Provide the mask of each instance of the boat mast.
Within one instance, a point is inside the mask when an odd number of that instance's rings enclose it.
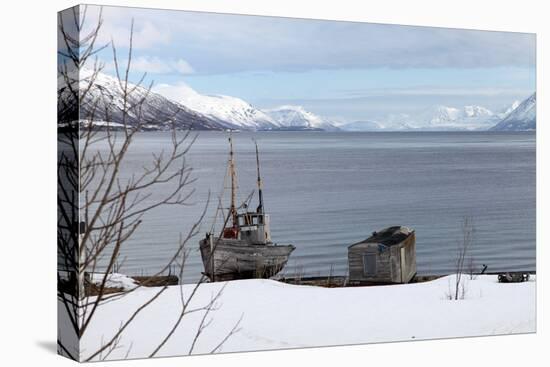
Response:
[[[260,172],[259,154],[258,149],[258,145],[256,141],[255,142],[256,153],[257,169],[257,184],[258,188],[259,204],[257,210],[257,212],[263,214],[264,210],[263,203],[262,186],[262,182]]]
[[[238,222],[236,206],[236,180],[235,165],[234,158],[233,145],[232,132],[230,131],[229,141],[230,145],[230,152],[229,167],[231,182],[231,197],[230,214],[232,218],[233,228],[235,228],[238,226]]]

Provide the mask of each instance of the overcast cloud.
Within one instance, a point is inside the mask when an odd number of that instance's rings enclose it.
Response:
[[[131,20],[134,19],[134,71],[147,72],[159,84],[176,86],[184,83],[204,94],[224,94],[242,98],[254,104],[269,108],[279,102],[307,105],[316,112],[347,119],[368,119],[372,114],[380,115],[386,110],[419,109],[431,104],[459,104],[466,100],[475,103],[476,99],[490,106],[503,106],[528,96],[535,90],[536,39],[534,34],[453,29],[252,16],[147,9],[104,7],[100,44],[113,40],[123,56],[127,46]],[[87,13],[88,24],[92,24],[100,7],[90,6]],[[109,48],[99,55],[108,64],[112,57]]]
[[[103,16],[105,20],[102,41],[108,41],[113,37],[118,46],[126,46],[128,29],[132,16],[135,20],[135,47],[141,50],[148,49],[156,52],[156,56],[169,55],[182,57],[200,73],[219,73],[266,70],[273,71],[301,71],[314,69],[387,67],[394,68],[458,67],[463,68],[509,66],[532,66],[535,62],[535,38],[534,34],[453,29],[298,19],[159,10],[104,7]],[[88,13],[97,13],[96,9],[91,8]]]

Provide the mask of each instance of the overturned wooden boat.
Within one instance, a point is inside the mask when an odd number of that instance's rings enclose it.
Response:
[[[208,232],[204,238],[199,242],[202,260],[205,269],[204,274],[212,281],[221,281],[254,278],[269,278],[280,272],[286,264],[290,255],[295,248],[293,245],[279,245],[272,242],[270,231],[270,217],[264,211],[258,149],[257,143],[256,150],[258,196],[259,205],[255,211],[250,211],[246,203],[237,209],[236,204],[236,179],[232,135],[229,136],[230,149],[228,167],[231,180],[231,202],[228,215],[219,236],[215,236],[213,232]]]

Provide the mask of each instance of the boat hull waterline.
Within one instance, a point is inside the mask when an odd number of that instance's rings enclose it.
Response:
[[[200,241],[200,247],[201,255],[205,270],[205,275],[209,277],[211,281],[224,281],[240,279],[261,278],[269,278],[280,272],[286,264],[290,255],[295,248],[293,245],[257,244],[251,244],[246,241],[238,239],[216,238],[208,239],[206,238]],[[214,273],[211,271],[214,266]],[[212,256],[212,247],[214,250]]]

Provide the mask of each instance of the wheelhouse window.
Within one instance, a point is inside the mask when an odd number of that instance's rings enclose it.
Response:
[[[238,219],[239,221],[239,225],[242,226],[253,226],[257,225],[261,223],[259,216],[253,214],[247,213],[245,214],[239,215]]]

